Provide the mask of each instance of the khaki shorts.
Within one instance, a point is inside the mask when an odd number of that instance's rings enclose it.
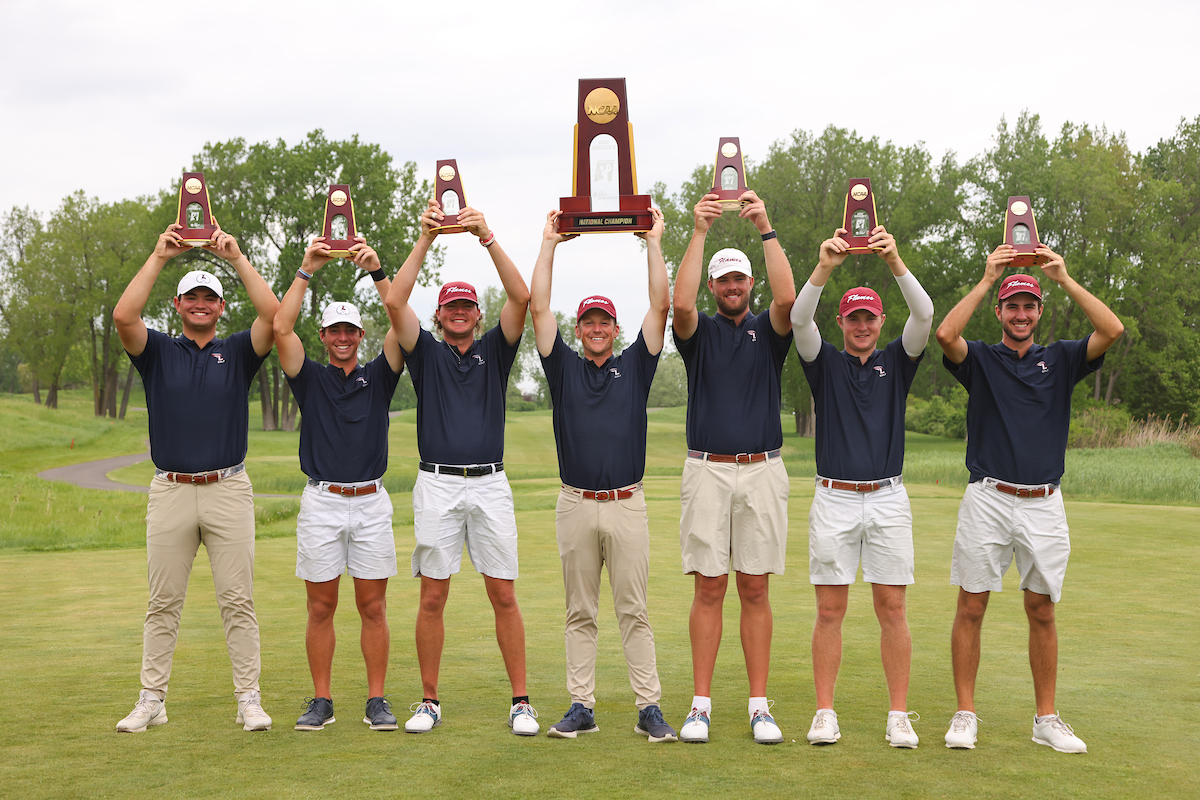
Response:
[[[787,541],[787,504],[791,486],[782,459],[777,457],[750,464],[720,463],[688,457],[685,461],[681,484],[681,505],[680,536],[683,571],[687,574],[698,573],[707,577],[716,577],[733,571],[753,575],[784,573]]]

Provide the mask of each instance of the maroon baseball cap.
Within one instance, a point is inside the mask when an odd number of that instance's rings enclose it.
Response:
[[[1039,283],[1035,277],[1025,274],[1014,274],[1007,277],[1002,281],[998,299],[1004,300],[1013,295],[1023,292],[1033,294],[1040,302],[1042,299],[1042,292]]]
[[[855,310],[864,309],[877,316],[882,315],[882,302],[877,292],[869,287],[857,287],[849,290],[844,294],[840,304],[839,314],[844,317]]]
[[[438,305],[439,307],[455,300],[464,299],[472,301],[478,305],[478,297],[475,289],[471,284],[464,282],[458,281],[447,283],[441,288],[438,299]]]
[[[577,321],[589,310],[595,308],[601,309],[615,320],[616,316],[615,306],[609,298],[597,295],[592,295],[585,298],[579,305],[576,317]]]

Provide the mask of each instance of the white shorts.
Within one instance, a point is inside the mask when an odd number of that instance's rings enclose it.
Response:
[[[464,542],[472,563],[478,572],[492,578],[515,580],[518,576],[517,533],[512,492],[504,471],[473,478],[419,471],[413,491],[414,524],[416,543],[412,558],[412,574],[443,580],[460,571]]]
[[[748,575],[782,574],[785,568],[787,533],[787,503],[791,485],[781,457],[776,457],[753,463],[722,463],[688,457],[685,462],[681,482],[681,509],[680,532],[683,573],[698,573],[707,577],[726,575],[732,570]]]
[[[914,555],[911,508],[905,487],[900,482],[869,493],[824,487],[819,476],[809,517],[810,583],[814,585],[847,585],[854,584],[861,559],[863,581],[874,584],[909,585],[914,583]]]
[[[969,592],[1002,591],[1002,578],[1015,558],[1022,580],[1019,588],[1048,596],[1056,603],[1060,600],[1070,549],[1069,533],[1061,490],[1041,498],[1021,498],[995,489],[996,479],[986,478],[969,484],[960,506],[951,569],[951,583]],[[1025,489],[1024,484],[1009,484]]]
[[[305,486],[297,521],[297,576],[309,582],[319,583],[333,580],[346,571],[354,578],[375,580],[389,578],[397,574],[396,548],[392,528],[393,506],[380,481],[340,484],[346,486],[361,486],[376,483],[379,487],[378,492],[352,497],[342,496],[328,491],[329,482]]]

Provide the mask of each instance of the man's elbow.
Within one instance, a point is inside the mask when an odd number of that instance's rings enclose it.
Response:
[[[940,347],[944,350],[954,341],[958,338],[958,334],[949,328],[947,325],[943,324],[936,329],[935,337]]]

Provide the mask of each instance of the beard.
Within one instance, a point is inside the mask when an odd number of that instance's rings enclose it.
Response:
[[[716,295],[716,299],[718,311],[723,315],[729,317],[737,317],[748,309],[749,301],[749,293],[741,295],[735,299],[731,300],[723,295]]]
[[[1001,326],[1004,332],[1011,340],[1018,342],[1023,342],[1032,338],[1040,320],[1031,325],[1022,332],[1017,331],[1010,322],[1005,323]]]

